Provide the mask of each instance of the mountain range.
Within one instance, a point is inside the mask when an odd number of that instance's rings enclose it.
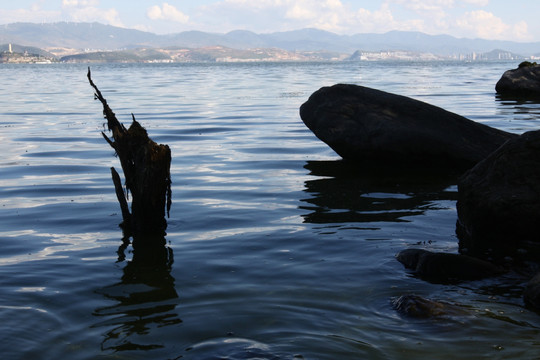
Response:
[[[42,48],[51,51],[55,48],[90,49],[95,50],[111,50],[132,49],[144,47],[155,48],[180,47],[191,48],[199,48],[211,46],[221,46],[236,49],[275,48],[291,51],[325,51],[352,54],[356,51],[406,51],[422,53],[430,53],[442,56],[450,56],[459,54],[482,53],[500,49],[527,57],[540,54],[540,42],[519,42],[477,39],[457,38],[447,35],[430,35],[419,32],[391,31],[383,34],[374,33],[350,35],[339,35],[331,32],[315,29],[305,29],[293,31],[258,34],[243,30],[238,30],[222,34],[197,31],[188,31],[164,35],[96,23],[57,22],[59,23],[15,23],[0,25],[0,44],[11,43]]]

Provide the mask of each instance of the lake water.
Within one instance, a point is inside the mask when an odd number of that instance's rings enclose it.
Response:
[[[93,78],[121,122],[128,125],[133,112],[154,141],[170,145],[173,159],[171,167],[173,204],[166,237],[170,261],[154,268],[134,261],[131,247],[122,246],[121,215],[108,168],[121,166],[100,133],[104,128],[102,109],[86,79],[86,65],[0,65],[0,73],[0,279],[0,351],[3,359],[474,359],[540,358],[540,315],[524,307],[521,294],[530,274],[513,272],[500,278],[450,285],[432,284],[413,277],[393,256],[404,248],[423,248],[436,251],[457,252],[455,229],[456,178],[424,175],[412,177],[379,175],[341,163],[340,158],[305,127],[298,114],[299,106],[318,88],[341,82],[359,84],[419,99],[491,126],[518,133],[539,128],[540,104],[498,100],[493,87],[504,71],[518,66],[514,63],[352,63],[92,65]],[[466,314],[426,319],[411,318],[393,310],[392,300],[408,293],[459,305]]]

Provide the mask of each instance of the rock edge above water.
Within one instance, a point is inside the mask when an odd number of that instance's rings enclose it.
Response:
[[[514,138],[516,135],[489,127],[438,107],[411,98],[357,85],[345,84],[338,84],[330,87],[324,87],[314,92],[300,108],[300,116],[307,127],[320,139],[327,144],[344,159],[393,166],[444,167],[465,171],[486,157],[509,139]]]

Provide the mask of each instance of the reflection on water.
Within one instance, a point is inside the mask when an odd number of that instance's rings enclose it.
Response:
[[[295,359],[299,360],[304,359],[300,354],[293,357],[288,356],[285,358],[273,353],[268,345],[248,339],[228,337],[230,338],[221,338],[204,341],[186,349],[186,359],[201,360],[236,359],[250,359],[255,360],[259,359],[270,360]]]
[[[336,161],[309,161],[305,167],[316,178],[305,182],[305,191],[312,196],[301,201],[311,204],[300,207],[311,212],[302,216],[307,223],[346,223],[357,222],[362,223],[395,222],[409,221],[405,217],[416,215],[420,215],[433,208],[435,200],[455,200],[455,191],[451,191],[451,186],[456,183],[458,174],[428,169],[424,171],[418,169],[410,170],[368,166],[340,160]]]
[[[516,105],[523,106],[523,109],[534,110],[534,108],[540,105],[540,97],[537,93],[528,97],[526,96],[517,96],[501,94],[496,94],[495,97],[496,101],[503,105],[508,106],[512,106]]]
[[[164,345],[152,337],[144,336],[150,333],[153,328],[164,327],[183,322],[174,311],[176,307],[178,295],[175,288],[175,278],[170,274],[173,261],[173,250],[165,246],[158,246],[154,248],[137,249],[133,251],[133,257],[123,269],[123,275],[119,282],[102,288],[96,291],[108,299],[116,301],[115,305],[97,308],[94,312],[93,316],[106,318],[106,320],[92,326],[95,327],[107,327],[102,344],[102,350],[123,351],[160,349]],[[123,260],[129,243],[125,238],[118,251],[119,261]]]
[[[532,98],[516,97],[497,94],[495,98],[498,115],[511,120],[508,121],[515,124],[504,130],[515,132],[520,134],[526,131],[537,130],[539,129],[540,111],[540,98]]]
[[[93,101],[84,65],[55,64],[45,67],[3,64],[0,68],[4,81],[0,83],[0,166],[0,243],[3,249],[0,258],[0,352],[2,359],[226,359],[383,359],[452,358],[539,358],[540,317],[523,306],[521,295],[525,275],[450,286],[433,285],[410,276],[393,256],[405,247],[428,247],[436,251],[457,251],[455,197],[457,175],[415,170],[411,173],[346,164],[303,125],[297,109],[317,88],[341,82],[354,83],[416,98],[497,128],[518,133],[536,128],[540,114],[539,103],[495,98],[494,84],[513,63],[349,63],[296,64],[96,64],[94,72],[122,122],[134,112],[156,141],[171,146],[174,206],[167,237],[155,251],[136,249],[126,241],[118,250],[118,224],[121,220],[108,169],[118,161],[99,134],[102,130],[101,106]],[[391,299],[408,293],[461,304],[474,314],[450,323],[402,318],[391,306]]]

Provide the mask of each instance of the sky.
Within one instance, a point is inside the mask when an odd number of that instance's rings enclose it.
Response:
[[[393,30],[418,31],[433,35],[446,34],[461,38],[477,38],[520,41],[540,41],[540,1],[535,0],[300,0],[77,0],[0,0],[0,24],[19,22],[45,23],[66,21],[73,22],[96,22],[122,27],[152,32],[158,34],[168,34],[191,30],[219,33],[224,33],[234,30],[248,30],[257,33],[267,33],[312,28],[316,28],[346,35],[361,33],[382,33]]]

